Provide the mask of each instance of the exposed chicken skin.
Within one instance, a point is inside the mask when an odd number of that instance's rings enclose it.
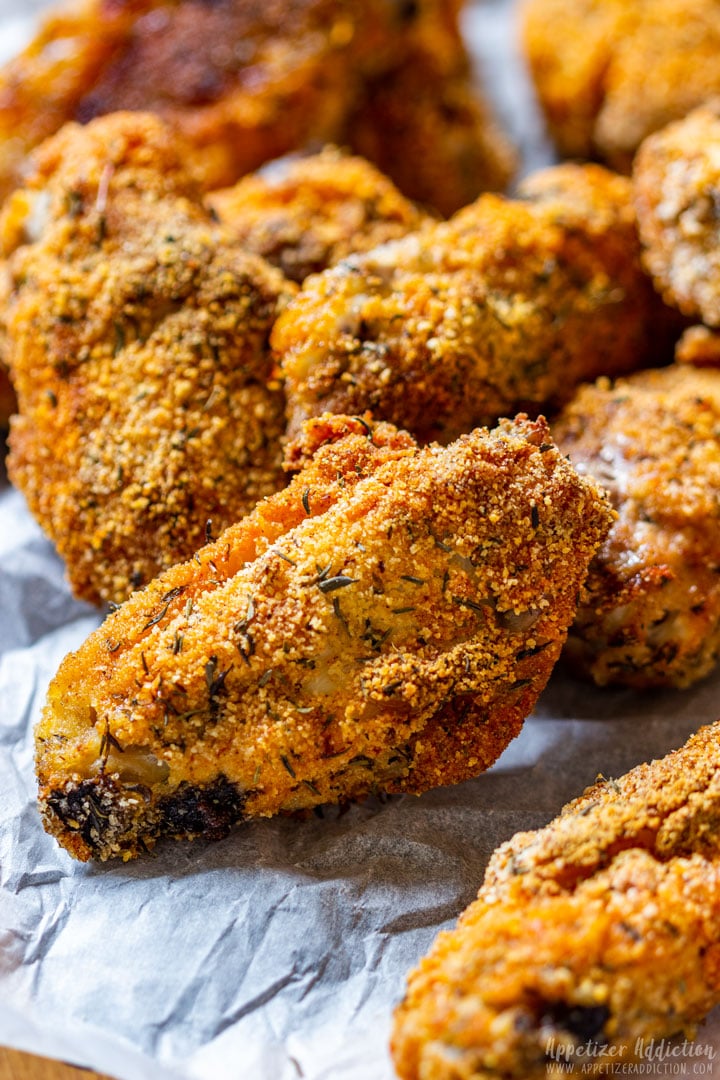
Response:
[[[619,517],[592,565],[581,605],[566,646],[566,658],[601,685],[611,683],[641,688],[656,686],[686,687],[709,673],[720,655],[720,545],[718,493],[720,489],[720,370],[681,365],[638,373],[611,386],[607,380],[581,389],[554,426],[554,437],[581,474],[593,476],[607,490]]]
[[[311,423],[310,444],[330,439],[286,490],[273,496],[188,562],[172,569],[120,607],[58,671],[36,734],[40,801],[46,827],[78,858],[130,856],[162,834],[219,836],[235,821],[342,800],[376,790],[417,792],[476,774],[491,764],[520,727],[549,676],[564,639],[590,558],[609,529],[611,512],[593,484],[581,480],[551,443],[545,422],[505,421],[493,432],[478,430],[449,447],[418,448],[386,426],[329,418]],[[338,423],[349,433],[338,441]]]
[[[671,356],[673,314],[664,308],[641,269],[629,181],[595,166],[566,165],[543,171],[524,183],[519,201],[486,195],[448,221],[350,259],[310,280],[277,322],[271,339],[285,374],[291,432],[298,430],[304,418],[326,411],[357,413],[367,409],[425,439],[448,440],[477,423],[489,423],[520,408],[535,411],[563,403],[579,381],[607,373],[620,373]]]
[[[268,335],[276,314],[294,287],[275,269],[248,253],[213,223],[182,164],[183,152],[174,134],[158,119],[134,112],[103,118],[85,127],[70,125],[38,151],[33,179],[7,201],[0,222],[0,238],[11,281],[4,316],[5,345],[19,399],[19,413],[11,429],[10,478],[27,496],[29,507],[64,557],[73,591],[88,600],[121,600],[164,568],[188,557],[205,539],[207,521],[216,534],[285,482],[281,467],[284,397],[272,382]]]
[[[215,0],[86,0],[50,16],[30,46],[0,72],[0,198],[16,185],[29,150],[69,121],[85,121],[118,110],[149,110],[163,117],[188,142],[187,156],[208,190],[230,184],[270,159],[311,144],[352,140],[351,122],[366,81],[413,62],[417,47],[427,50],[429,62],[442,71],[467,67],[467,57],[458,28],[458,0]],[[481,119],[483,108],[463,73],[472,122],[456,122],[472,159],[474,139],[478,139],[477,175],[464,178],[471,199],[489,182],[506,183],[508,154],[504,139]],[[465,163],[448,153],[445,162],[447,173],[426,193],[433,204],[443,198],[443,187]],[[439,78],[438,103],[443,99],[444,77]]]
[[[694,111],[684,119],[668,126],[646,140],[638,151],[633,174],[636,208],[641,239],[645,248],[644,261],[657,286],[667,301],[712,327],[720,327],[720,239],[717,226],[717,209],[720,198],[720,99]]]
[[[399,193],[391,181],[365,160],[344,155],[334,148],[326,148],[322,153],[302,158],[289,158],[273,163],[261,172],[245,178],[233,187],[209,194],[207,202],[243,246],[281,269],[288,278],[300,284],[311,273],[319,272],[358,251],[364,251],[418,229],[425,221],[424,215]]]
[[[477,900],[464,912],[455,930],[443,933],[410,977],[407,995],[397,1011],[393,1039],[395,1062],[401,1080],[544,1080],[552,1060],[611,1074],[613,1065],[642,1058],[643,1044],[684,1031],[692,1036],[695,1026],[720,999],[720,723],[702,729],[680,750],[615,780],[597,782],[544,829],[517,835],[494,853]]]
[[[720,92],[720,6],[716,0],[524,0],[523,15],[525,46],[539,96],[552,133],[564,156],[602,159],[621,171],[629,173],[635,151],[645,137]]]

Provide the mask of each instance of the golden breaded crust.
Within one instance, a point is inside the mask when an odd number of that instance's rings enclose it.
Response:
[[[155,0],[88,0],[72,9],[51,14],[27,49],[4,68],[0,77],[0,190],[4,196],[16,183],[27,152],[70,120],[85,122],[104,113],[125,110],[152,111],[164,117],[189,143],[188,155],[209,188],[227,184],[266,161],[301,144],[306,137],[331,138],[336,135],[354,91],[354,80],[348,77],[348,49],[358,27],[352,4],[342,0],[267,0],[238,3],[233,0],[217,0],[212,4],[183,0],[160,4]],[[263,70],[261,83],[251,75]]]
[[[407,995],[396,1013],[393,1046],[396,1068],[404,1080],[487,1080],[498,1077],[541,1080],[554,1060],[611,1072],[611,1065],[642,1058],[642,1045],[684,1031],[692,1036],[695,1026],[720,998],[720,724],[702,729],[680,750],[659,761],[640,766],[617,781],[602,780],[569,805],[545,829],[517,835],[494,853],[477,900],[465,911],[455,930],[443,933],[409,979]]]
[[[643,688],[655,686],[686,687],[711,672],[720,654],[720,545],[717,492],[720,486],[720,371],[683,365],[638,373],[611,386],[607,380],[581,389],[554,426],[555,439],[581,474],[593,476],[608,492],[619,517],[592,566],[565,654],[570,662],[601,685],[614,684]]]
[[[645,137],[720,92],[720,9],[715,0],[524,0],[522,11],[524,42],[539,97],[552,133],[563,155],[575,157],[598,157],[623,172],[629,172],[635,151]]]
[[[448,440],[477,423],[492,423],[500,416],[555,407],[568,399],[576,382],[606,373],[622,373],[671,355],[675,317],[664,308],[641,269],[629,181],[597,167],[564,165],[544,171],[526,182],[517,201],[486,194],[451,220],[344,262],[309,281],[277,322],[271,339],[285,375],[291,431],[297,431],[303,420],[324,410],[353,413],[371,409],[374,414],[410,430],[420,438]]]
[[[467,778],[491,764],[530,712],[558,656],[589,561],[610,526],[611,513],[593,485],[581,480],[553,446],[545,422],[507,421],[492,433],[479,430],[448,447],[417,448],[387,426],[323,417],[329,440],[286,490],[261,503],[253,514],[132,598],[64,662],[54,681],[36,734],[41,806],[46,827],[78,858],[134,855],[161,834],[218,836],[235,821],[344,800],[373,790],[414,791]],[[308,436],[310,445],[323,435],[317,428]],[[349,432],[338,441],[338,422]]]
[[[51,13],[28,48],[0,71],[0,198],[18,184],[28,152],[70,120],[82,122],[116,111],[150,111],[162,117],[187,142],[186,159],[208,190],[228,185],[265,162],[304,146],[346,141],[349,117],[355,113],[366,82],[413,63],[419,47],[438,71],[446,71],[449,57],[467,59],[458,28],[459,0],[416,0],[410,4],[389,0],[125,0],[83,0],[72,8]],[[473,140],[491,157],[502,137],[485,132],[481,105],[471,100],[466,109],[477,116],[462,135],[470,161],[478,159]],[[467,189],[474,198],[491,169],[481,170]],[[443,183],[456,184],[452,176],[439,178],[430,202],[442,199]],[[447,156],[447,168],[460,169],[464,163]],[[445,93],[440,79],[438,103]]]
[[[698,317],[712,327],[720,326],[720,248],[717,230],[717,210],[720,197],[720,98],[650,137],[641,146],[634,165],[633,180],[639,230],[644,249],[644,263],[665,299],[688,315]]]
[[[65,560],[73,591],[85,599],[120,601],[167,566],[187,557],[205,541],[207,522],[216,534],[285,482],[281,468],[284,398],[272,376],[267,337],[279,307],[294,289],[278,271],[248,253],[213,223],[182,163],[183,153],[175,135],[158,119],[135,112],[103,118],[83,128],[69,125],[38,152],[33,180],[9,199],[0,218],[0,238],[9,268],[9,290],[4,317],[7,354],[19,400],[19,415],[12,423],[9,473]]]
[[[261,172],[245,178],[233,187],[209,194],[207,202],[244,248],[261,256],[280,269],[291,280],[301,283],[312,273],[320,272],[355,252],[363,251],[416,230],[425,222],[425,216],[402,195],[390,180],[362,158],[348,156],[329,146],[322,153],[302,158],[289,158],[276,162]]]

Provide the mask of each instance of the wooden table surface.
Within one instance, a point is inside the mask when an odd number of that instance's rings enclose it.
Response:
[[[112,1079],[88,1070],[83,1070],[43,1058],[0,1047],[0,1080],[110,1080]]]

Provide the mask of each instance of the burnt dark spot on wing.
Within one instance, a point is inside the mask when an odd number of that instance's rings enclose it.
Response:
[[[159,804],[160,816],[160,832],[174,835],[189,835],[198,834],[213,840],[224,837],[233,825],[242,820],[245,797],[238,787],[221,775],[211,784],[206,787],[194,787],[185,782],[171,795],[161,800]]]
[[[545,1003],[541,1016],[540,1025],[550,1027],[572,1035],[582,1042],[592,1041],[600,1035],[610,1015],[610,1010],[606,1005],[592,1006],[572,1005],[564,1001]]]

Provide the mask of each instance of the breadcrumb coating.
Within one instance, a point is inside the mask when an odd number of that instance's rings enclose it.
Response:
[[[207,202],[246,250],[254,252],[282,270],[287,278],[301,284],[310,274],[322,271],[355,252],[364,251],[419,229],[426,219],[424,215],[398,191],[392,182],[367,161],[343,154],[335,148],[328,147],[318,154],[301,158],[280,159],[261,172],[245,178],[233,187],[209,194]]]
[[[348,48],[358,27],[352,4],[343,0],[252,0],[215,0],[211,5],[197,0],[85,0],[80,4],[51,13],[30,45],[0,72],[0,192],[4,195],[16,185],[28,151],[70,121],[86,122],[99,115],[124,110],[151,111],[164,117],[188,142],[188,154],[209,188],[227,184],[266,161],[299,145],[308,137],[333,138],[353,96],[354,83],[347,75]]]
[[[364,87],[386,73],[413,65],[420,44],[429,63],[443,73],[451,55],[456,66],[468,63],[458,26],[460,3],[455,0],[216,0],[85,0],[51,13],[28,48],[0,71],[0,199],[19,183],[28,152],[70,120],[82,122],[116,111],[149,111],[164,118],[187,143],[186,160],[209,190],[228,185],[268,161],[297,149],[326,142],[346,142]],[[487,181],[496,179],[507,151],[492,119],[485,130],[486,109],[465,78],[468,120],[454,118],[455,137],[462,144],[458,155],[447,140],[439,147],[450,175],[437,175],[419,158],[415,167],[431,181],[423,186],[432,205],[442,200],[445,183],[456,185],[453,173],[477,162],[477,176],[464,179],[471,199]],[[441,110],[447,94],[441,74],[427,107]],[[402,176],[414,175],[399,161]],[[374,121],[384,125],[382,110]]]
[[[668,303],[714,327],[720,326],[720,246],[717,227],[717,210],[720,199],[720,98],[648,138],[638,151],[633,174],[636,209],[641,240],[644,246],[644,263]]]
[[[546,422],[506,421],[492,433],[479,429],[449,447],[416,448],[407,435],[360,420],[326,418],[313,421],[298,450],[300,458],[328,437],[286,490],[262,502],[251,515],[127,601],[59,668],[36,734],[40,803],[45,825],[76,858],[133,856],[161,835],[218,837],[237,821],[336,802],[377,790],[416,792],[465,779],[487,768],[519,730],[545,684],[561,648],[590,559],[608,530],[612,514],[593,483],[581,480],[551,442]]]
[[[677,317],[662,305],[641,268],[630,182],[597,166],[564,165],[543,171],[524,183],[518,201],[486,194],[450,220],[348,260],[309,280],[277,322],[271,338],[286,380],[290,431],[296,432],[305,418],[327,411],[354,413],[366,410],[413,432],[419,438],[447,441],[478,424],[490,424],[521,409],[536,413],[567,401],[576,383],[603,374],[618,374],[671,356]]]
[[[0,243],[8,264],[8,291],[4,313],[5,346],[19,400],[19,413],[11,426],[9,474],[64,559],[74,594],[91,601],[120,601],[163,569],[185,558],[205,541],[207,527],[216,535],[249,510],[261,498],[283,486],[281,437],[284,429],[284,397],[272,377],[268,338],[275,316],[294,288],[278,271],[250,254],[213,223],[183,165],[183,150],[174,133],[156,118],[137,113],[105,117],[87,126],[69,125],[38,151],[33,179],[6,202],[0,221]]]
[[[581,474],[593,476],[607,491],[619,517],[591,567],[577,617],[570,633],[564,656],[600,685],[617,684],[640,689],[665,686],[686,687],[711,672],[720,654],[720,507],[717,494],[720,487],[720,370],[683,364],[636,374],[611,385],[607,379],[581,389],[553,427],[555,440]]]
[[[635,152],[644,138],[720,91],[720,8],[715,0],[524,0],[522,15],[524,41],[536,88],[552,134],[564,156],[602,159],[621,172],[629,172]]]
[[[621,1062],[641,1060],[649,1039],[659,1040],[683,1031],[692,1038],[696,1025],[720,999],[720,723],[702,729],[679,750],[658,761],[640,766],[616,781],[601,779],[542,830],[518,834],[494,853],[476,901],[462,915],[456,929],[441,934],[430,952],[410,976],[406,997],[396,1013],[393,1041],[395,1063],[402,1080],[540,1080],[547,1077],[553,1060],[610,1074]]]

